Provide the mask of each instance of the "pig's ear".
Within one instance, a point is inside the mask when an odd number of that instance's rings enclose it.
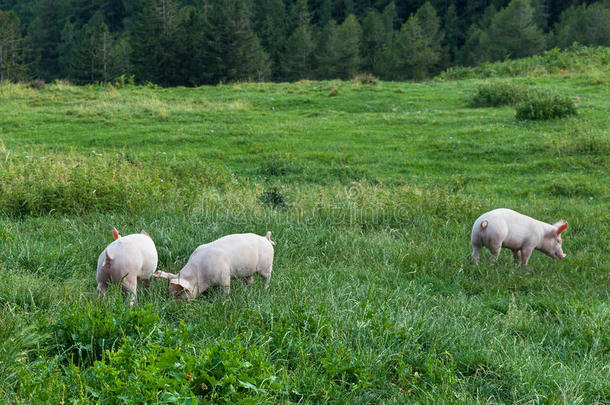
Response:
[[[112,232],[113,236],[115,240],[120,238],[121,237],[119,233],[116,228],[113,227]]]
[[[187,280],[183,278],[177,278],[170,280],[170,285],[176,290],[174,291],[178,291],[182,289],[186,290],[189,295],[191,295],[193,291],[193,285]]]
[[[140,233],[146,236],[150,237],[150,236],[145,230],[141,230],[141,231]]]
[[[562,220],[555,224],[555,225],[557,228],[556,234],[559,235],[564,231],[567,229],[568,223]]]
[[[178,275],[177,274],[169,273],[161,271],[158,271],[153,274],[154,277],[163,278],[170,280],[171,280],[178,277]]]

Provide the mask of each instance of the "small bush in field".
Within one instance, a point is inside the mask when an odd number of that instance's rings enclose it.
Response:
[[[34,81],[30,82],[30,87],[37,90],[41,90],[45,88],[46,86],[46,84],[44,80],[32,80]]]
[[[477,92],[470,101],[469,105],[472,107],[497,107],[507,105],[515,105],[524,99],[525,93],[525,89],[521,86],[505,82],[499,82],[501,83],[485,84],[478,88]]]
[[[273,187],[269,190],[265,190],[259,197],[259,199],[263,204],[272,206],[274,208],[284,208],[288,206],[286,200],[286,196],[280,191],[278,187]]]
[[[370,85],[375,85],[378,83],[379,79],[373,75],[369,73],[363,73],[357,75],[353,77],[351,81],[354,83]]]
[[[529,93],[525,100],[516,106],[516,119],[521,120],[545,120],[565,117],[578,114],[575,104],[567,97],[548,92],[542,92],[538,91]]]

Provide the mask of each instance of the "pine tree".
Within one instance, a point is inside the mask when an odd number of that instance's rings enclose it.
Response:
[[[246,0],[210,0],[208,4],[208,11],[206,17],[205,32],[206,36],[205,61],[208,70],[205,76],[206,81],[212,83],[241,80],[257,80],[261,81],[267,79],[271,74],[269,57],[262,47],[258,38],[254,32],[251,22],[251,14]]]
[[[571,46],[574,41],[584,45],[593,45],[610,46],[610,2],[605,6],[599,3],[595,3],[588,5],[574,6],[564,11],[555,27],[555,45],[564,48]]]
[[[288,80],[311,79],[313,75],[313,56],[315,49],[315,44],[312,33],[312,28],[308,23],[297,28],[290,36],[287,41],[286,48],[282,61],[283,77]]]
[[[473,23],[468,29],[466,33],[466,40],[463,46],[459,49],[457,59],[458,63],[464,65],[475,65],[488,60],[488,56],[487,47],[489,42],[488,37],[488,33],[489,27],[493,18],[497,13],[497,9],[492,5],[490,5],[478,22]]]
[[[534,19],[534,10],[530,3],[530,0],[512,0],[506,8],[499,11],[493,18],[488,31],[487,39],[480,44],[487,49],[487,55],[490,60],[498,60],[506,58],[520,58],[530,56],[543,50],[546,42],[544,34],[536,25]]]
[[[0,10],[0,82],[5,80],[10,81],[23,80],[26,75],[26,67],[24,61],[24,51],[25,41],[21,34],[21,25],[19,19],[15,13],[11,11],[5,12]]]
[[[60,77],[62,74],[59,64],[59,49],[61,38],[61,31],[65,24],[69,12],[69,8],[64,7],[64,3],[60,0],[39,0],[35,3],[34,10],[34,17],[28,29],[28,41],[31,45],[31,54],[33,70],[37,76],[45,80],[51,80]]]
[[[319,64],[318,75],[320,78],[327,79],[335,78],[348,79],[358,72],[360,64],[360,39],[362,35],[362,31],[359,23],[354,15],[349,15],[343,23],[338,26],[334,20],[331,20],[324,29],[319,41],[318,54],[318,60]]]
[[[362,66],[363,71],[374,73],[374,68],[378,62],[379,55],[384,45],[388,39],[381,16],[376,10],[370,10],[362,21],[362,39],[361,44]]]
[[[382,19],[386,33],[392,35],[398,19],[396,7],[394,1],[391,1],[383,10],[382,15]]]
[[[425,38],[425,44],[423,44],[426,50],[427,59],[422,61],[425,65],[426,75],[438,72],[440,68],[440,63],[443,58],[442,42],[444,38],[444,33],[441,29],[441,22],[433,6],[428,1],[419,8],[415,14],[418,23],[421,28],[423,37]]]
[[[412,15],[402,26],[391,42],[384,47],[378,68],[383,78],[395,80],[418,79],[422,79],[428,76],[441,59],[439,38],[438,35],[434,34],[433,24],[423,27],[421,19],[416,15]]]
[[[67,22],[61,35],[63,43],[61,49],[65,51],[62,55],[62,65],[67,64],[69,78],[79,83],[107,82],[123,74],[128,74],[129,48],[125,48],[127,44],[125,41],[117,41],[109,29],[100,13],[96,13],[80,30],[75,31],[73,23]]]
[[[285,51],[287,44],[287,38],[288,26],[286,9],[283,0],[262,0],[258,7],[257,12],[258,15],[257,20],[259,24],[256,30],[261,42],[262,46],[269,55],[271,62],[272,77],[280,80],[282,72],[282,57]]]
[[[131,40],[133,49],[132,56],[132,62],[137,79],[141,81],[149,81],[166,86],[171,85],[184,84],[177,76],[179,65],[184,61],[179,61],[175,54],[184,46],[177,34],[179,30],[178,23],[178,7],[170,0],[147,0],[144,7],[135,24]]]
[[[460,29],[459,20],[456,9],[455,4],[451,2],[446,12],[444,18],[444,30],[445,34],[443,43],[445,59],[443,65],[447,66],[456,61],[458,54],[458,50],[463,40],[463,34]]]

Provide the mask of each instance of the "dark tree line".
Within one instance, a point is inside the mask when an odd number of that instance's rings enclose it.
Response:
[[[139,82],[151,82],[166,86],[211,84],[230,81],[249,80],[349,79],[358,73],[370,73],[388,80],[422,79],[453,65],[470,65],[482,62],[529,56],[554,46],[567,47],[574,43],[610,46],[610,0],[587,2],[572,0],[393,0],[58,0],[0,0],[0,80],[45,79],[65,78],[78,83],[109,81],[119,77],[134,77]]]

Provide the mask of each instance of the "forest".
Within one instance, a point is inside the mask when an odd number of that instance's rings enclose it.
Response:
[[[350,79],[358,73],[371,74],[384,80],[419,80],[432,76],[449,67],[474,65],[484,62],[527,57],[555,47],[566,48],[577,42],[584,45],[610,45],[610,1],[588,2],[569,0],[479,0],[475,1],[439,0],[424,1],[404,0],[138,0],[133,1],[119,0],[0,0],[0,79],[9,81],[66,79],[73,83],[82,84],[118,80],[137,83],[152,83],[163,86],[194,86],[241,81],[284,81],[336,79]]]

